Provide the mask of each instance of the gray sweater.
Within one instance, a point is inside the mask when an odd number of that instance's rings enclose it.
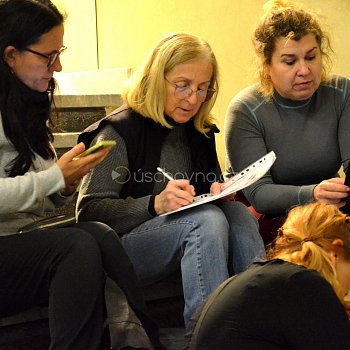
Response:
[[[135,175],[138,181],[151,181],[155,182],[153,192],[149,195],[137,198],[128,197],[124,199],[120,197],[121,190],[128,179],[130,174],[128,170],[129,164],[126,145],[124,140],[111,125],[106,125],[93,141],[92,145],[98,141],[112,139],[117,141],[117,146],[112,149],[105,160],[95,168],[92,172],[85,176],[82,182],[77,203],[77,214],[79,220],[95,220],[104,222],[111,226],[119,234],[124,234],[153,217],[149,212],[148,207],[151,195],[159,194],[166,186],[168,181],[161,173],[151,174],[143,172],[141,168]],[[179,124],[172,129],[164,142],[162,147],[159,166],[163,168],[175,178],[179,179],[186,178],[190,178],[192,170],[191,154],[186,134],[186,124]]]
[[[16,157],[17,151],[5,136],[3,128],[1,114],[0,117],[0,236],[8,235],[16,233],[18,228],[32,222],[45,216],[47,212],[54,210],[55,207],[63,205],[69,198],[61,196],[58,192],[65,188],[65,181],[60,168],[56,165],[54,160],[45,160],[37,154],[33,165],[26,174],[13,178],[9,178],[5,171],[6,166]]]
[[[283,213],[293,206],[314,201],[313,194],[314,187],[323,180],[338,176],[338,171],[343,163],[346,168],[350,157],[350,101],[349,80],[340,76],[333,76],[328,84],[322,84],[312,97],[305,101],[293,101],[285,99],[275,93],[273,100],[267,100],[259,94],[255,86],[248,87],[235,96],[231,102],[226,115],[225,124],[225,139],[229,165],[227,170],[229,174],[241,170],[272,150],[276,153],[277,158],[269,173],[258,181],[243,191],[246,197],[259,213],[278,214]]]

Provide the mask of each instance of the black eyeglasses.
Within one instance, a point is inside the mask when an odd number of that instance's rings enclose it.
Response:
[[[23,50],[37,55],[45,58],[48,59],[47,67],[49,68],[54,64],[61,53],[67,49],[66,45],[65,47],[64,45],[59,51],[55,50],[48,54],[44,54],[37,51],[33,50],[29,48],[24,48]]]
[[[180,86],[175,83],[173,83],[169,81],[165,78],[166,82],[167,82],[175,88],[174,91],[174,96],[179,99],[184,99],[188,98],[194,93],[196,93],[198,98],[201,102],[204,102],[210,100],[217,90],[213,89],[202,89],[192,90],[189,85],[184,86]]]

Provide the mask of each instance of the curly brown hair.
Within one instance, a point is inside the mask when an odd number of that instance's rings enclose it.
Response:
[[[272,96],[274,89],[273,84],[268,74],[266,74],[266,65],[271,65],[271,59],[276,47],[276,41],[280,38],[288,38],[297,41],[309,34],[313,34],[318,44],[323,58],[322,81],[326,81],[332,64],[330,55],[332,51],[329,35],[321,29],[320,21],[315,14],[302,8],[301,5],[285,0],[271,0],[264,4],[264,13],[259,22],[253,34],[253,43],[255,51],[260,61],[259,73],[260,83],[260,90],[262,94],[268,97]]]

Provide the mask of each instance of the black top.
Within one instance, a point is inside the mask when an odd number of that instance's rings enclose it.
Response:
[[[220,287],[207,302],[192,334],[186,349],[215,350],[235,349],[254,350],[280,350],[284,349],[303,350],[350,350],[350,325],[344,308],[334,292],[331,286],[318,272],[277,259],[269,262],[262,263],[234,277]]]

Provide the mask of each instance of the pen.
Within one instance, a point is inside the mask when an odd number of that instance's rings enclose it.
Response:
[[[157,170],[163,174],[165,178],[166,178],[171,181],[175,179],[171,176],[161,168],[159,167],[157,167]]]

